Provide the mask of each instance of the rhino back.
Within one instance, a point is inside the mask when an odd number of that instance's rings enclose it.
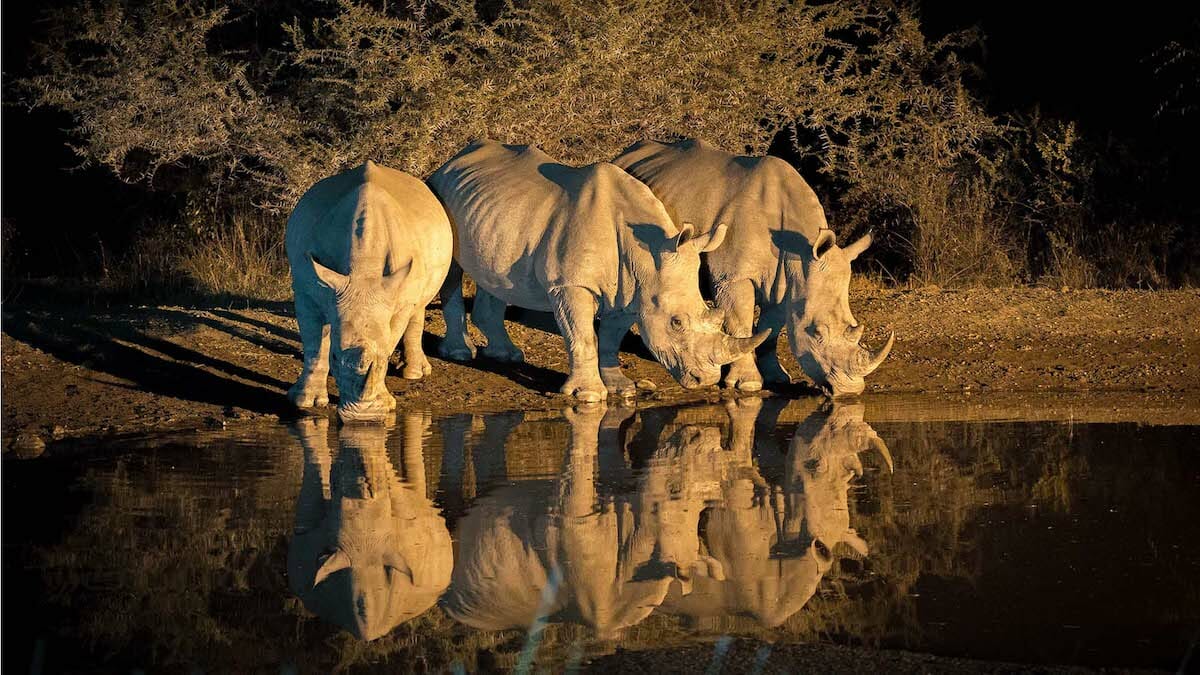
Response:
[[[429,182],[450,213],[458,238],[458,260],[479,285],[507,302],[532,309],[549,309],[546,291],[563,286],[582,286],[612,302],[617,302],[620,258],[623,253],[619,235],[628,222],[670,223],[665,210],[649,190],[616,166],[604,163],[578,168],[560,164],[535,147],[505,145],[488,140],[471,144],[432,175]]]
[[[422,263],[412,269],[421,275],[407,284],[415,302],[426,303],[436,294],[448,271],[453,249],[452,233],[447,215],[436,197],[422,181],[403,172],[369,162],[320,181],[301,198],[288,221],[286,243],[295,285],[317,283],[306,258],[310,254],[328,267],[347,275],[383,275],[406,265],[414,257]]]
[[[706,260],[715,281],[752,280],[761,288],[771,288],[781,255],[772,240],[771,231],[780,229],[800,233],[811,241],[826,224],[825,216],[815,193],[794,168],[780,158],[739,156],[713,147],[702,141],[688,139],[669,144],[647,141],[636,143],[613,161],[647,185],[680,222],[692,222],[701,232],[713,230],[720,222],[730,226],[724,244],[708,254]]]

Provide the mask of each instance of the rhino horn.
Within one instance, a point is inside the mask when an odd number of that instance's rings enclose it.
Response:
[[[871,447],[877,450],[884,460],[890,473],[894,473],[894,462],[890,452],[886,444],[877,434],[873,434],[869,441]]]
[[[723,364],[732,362],[743,356],[751,353],[770,336],[771,332],[768,328],[750,337],[740,338],[730,336],[726,334],[721,335],[716,351],[717,352],[715,362]]]
[[[894,343],[894,332],[893,330],[884,346],[877,350],[873,351],[863,348],[860,354],[860,359],[858,367],[854,369],[854,374],[860,377],[864,377],[872,373],[880,366],[890,353]]]
[[[313,583],[314,588],[322,582],[330,575],[340,570],[349,568],[351,564],[349,557],[342,549],[339,549],[332,554],[327,556],[321,561],[321,565],[317,571]]]

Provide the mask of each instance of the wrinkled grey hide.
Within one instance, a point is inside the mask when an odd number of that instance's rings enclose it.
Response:
[[[643,341],[674,378],[687,388],[712,384],[719,380],[720,366],[751,352],[766,336],[736,340],[723,333],[724,313],[708,309],[699,293],[699,253],[720,246],[725,228],[715,227],[699,238],[689,225],[677,226],[648,188],[615,166],[604,162],[580,168],[561,165],[536,148],[481,141],[472,143],[435,172],[428,181],[448,210],[457,236],[456,260],[478,285],[473,318],[488,340],[484,355],[517,362],[524,357],[506,334],[503,322],[505,304],[554,313],[570,358],[570,374],[561,391],[584,401],[599,401],[611,393],[634,395],[638,387],[622,373],[617,356],[620,340],[636,322]],[[474,352],[466,331],[460,284],[452,272],[445,297],[447,334],[439,352],[448,358],[468,359]]]
[[[571,622],[587,626],[604,640],[645,619],[662,602],[673,583],[683,592],[699,567],[706,576],[720,576],[717,570],[710,571],[711,559],[700,553],[696,529],[707,486],[693,474],[709,472],[719,462],[721,451],[717,430],[686,427],[665,441],[641,475],[634,493],[605,497],[598,492],[595,479],[600,454],[621,458],[617,434],[621,423],[632,411],[597,407],[565,412],[572,429],[562,475],[542,493],[528,483],[500,488],[481,498],[459,524],[458,555],[449,590],[441,604],[454,619],[481,630],[532,629],[540,622]]]
[[[286,242],[303,351],[303,372],[287,396],[300,408],[327,405],[327,378],[331,368],[339,391],[338,411],[343,420],[378,421],[395,408],[395,400],[385,386],[389,358],[403,335],[405,348],[404,378],[417,379],[431,372],[421,347],[426,305],[437,293],[446,276],[452,258],[453,240],[448,218],[437,199],[421,181],[406,174],[370,162],[319,182],[304,194],[288,220]]]
[[[707,509],[701,541],[722,574],[720,578],[697,575],[692,581],[692,593],[686,596],[673,590],[663,602],[662,611],[692,618],[745,615],[768,627],[778,626],[798,611],[812,598],[822,577],[833,564],[835,548],[841,543],[865,557],[869,547],[849,525],[848,492],[851,481],[864,470],[857,454],[871,447],[881,452],[890,469],[891,461],[885,445],[862,419],[862,406],[838,407],[816,411],[801,424],[791,443],[785,465],[784,485],[774,489],[759,475],[753,456],[755,419],[761,403],[754,397],[729,405],[732,424],[728,466],[722,473],[719,500]],[[760,429],[772,429],[778,409],[758,425]]]
[[[294,430],[304,448],[305,461],[293,536],[288,549],[288,578],[291,589],[311,612],[365,640],[373,640],[432,607],[449,583],[453,562],[451,537],[441,514],[427,497],[421,442],[429,418],[410,414],[404,419],[403,482],[389,459],[386,447],[387,429],[381,425],[347,425],[340,430],[338,457],[332,459],[328,444],[328,419],[311,417],[298,421]]]
[[[791,382],[776,356],[776,342],[782,327],[787,324],[791,348],[806,375],[832,396],[861,394],[865,378],[881,364],[892,347],[892,336],[879,351],[870,351],[859,344],[864,329],[851,314],[848,298],[851,262],[871,244],[870,234],[841,249],[835,242],[815,193],[791,166],[779,158],[737,156],[693,139],[670,144],[638,142],[612,161],[646,184],[677,219],[694,223],[698,231],[709,232],[724,223],[728,228],[724,245],[705,256],[717,305],[726,312],[726,329],[735,336],[750,336],[752,329],[772,331],[759,351],[757,366],[751,353],[732,364],[725,378],[726,386],[755,391],[764,383]],[[755,305],[761,310],[755,327]]]

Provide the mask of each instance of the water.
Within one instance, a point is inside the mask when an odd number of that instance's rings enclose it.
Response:
[[[444,671],[573,669],[605,654],[652,649],[667,670],[675,653],[698,644],[711,651],[709,669],[788,670],[788,643],[833,644],[1025,663],[1179,668],[1200,627],[1200,471],[1200,427],[1048,421],[953,421],[953,414],[915,404],[888,411],[861,404],[743,400],[737,403],[647,410],[595,407],[554,413],[446,417],[402,412],[393,427],[342,427],[315,419],[247,432],[145,436],[52,451],[40,459],[3,462],[4,665],[14,671],[326,672],[334,668]],[[736,664],[730,638],[749,639],[762,646]]]

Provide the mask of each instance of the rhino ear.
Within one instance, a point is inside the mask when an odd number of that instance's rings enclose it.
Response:
[[[694,236],[694,241],[700,252],[709,252],[718,248],[723,242],[726,236],[728,228],[725,223],[719,223],[712,231],[706,234]]]
[[[815,240],[811,242],[802,234],[798,232],[780,229],[771,231],[772,243],[782,252],[799,255],[810,254],[814,260],[819,260],[834,244],[836,240],[834,233],[827,229],[820,230]]]
[[[382,286],[384,291],[387,296],[393,299],[400,293],[403,283],[410,275],[415,264],[415,258],[410,258],[407,263],[402,265],[390,274],[384,276],[382,280]]]
[[[383,556],[383,562],[385,566],[397,572],[406,576],[414,586],[419,586],[418,579],[418,575],[397,551],[388,551]]]
[[[695,238],[695,228],[693,224],[689,222],[684,222],[681,226],[679,232],[669,246],[670,250],[675,251]]]
[[[865,540],[862,539],[853,528],[849,528],[846,532],[842,541],[857,553],[861,557],[867,557],[869,553],[869,547]]]
[[[320,560],[321,565],[317,571],[313,583],[314,588],[322,582],[330,575],[340,570],[350,567],[350,561],[348,556],[343,550],[339,549],[332,554],[324,557]]]
[[[843,249],[846,253],[851,262],[864,252],[871,244],[873,240],[872,233],[868,233]]]
[[[309,258],[315,273],[321,285],[339,293],[345,289],[349,282],[349,277],[341,274],[321,264],[310,253]]]
[[[825,253],[835,245],[836,238],[832,230],[826,229],[821,229],[818,234],[812,245],[813,260],[820,260]]]

